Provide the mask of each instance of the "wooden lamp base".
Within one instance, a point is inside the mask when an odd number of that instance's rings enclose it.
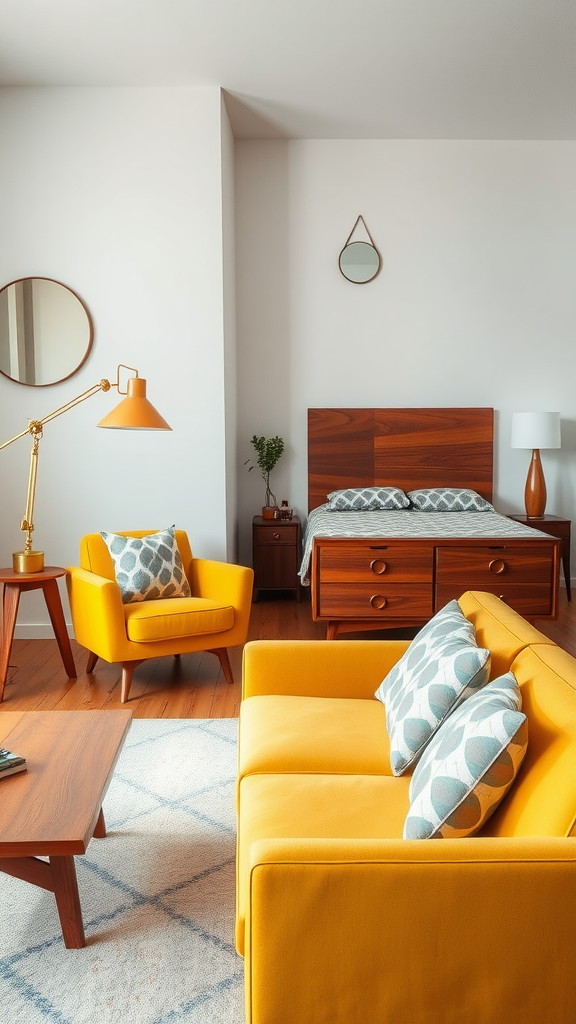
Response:
[[[547,495],[544,475],[540,457],[540,453],[539,449],[534,449],[527,477],[525,491],[525,505],[526,513],[529,518],[542,518],[545,511]]]

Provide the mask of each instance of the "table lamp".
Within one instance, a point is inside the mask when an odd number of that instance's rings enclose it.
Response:
[[[33,518],[36,487],[39,442],[43,435],[44,425],[100,391],[106,392],[115,387],[119,394],[128,396],[99,423],[99,427],[123,429],[171,430],[171,428],[146,397],[146,381],[138,376],[138,372],[135,368],[120,364],[117,369],[117,378],[114,384],[104,378],[92,387],[39,420],[30,420],[26,429],[1,445],[0,450],[6,447],[27,434],[31,435],[33,440],[31,454],[26,507],[20,529],[26,533],[26,540],[24,550],[13,553],[13,571],[22,574],[42,572],[44,568],[44,552],[32,550],[32,537],[34,529]],[[127,379],[127,387],[124,392],[120,386],[120,369],[131,371],[136,375]]]
[[[540,456],[540,449],[561,448],[560,419],[560,412],[519,412],[512,415],[511,447],[532,449],[532,458],[528,472],[525,490],[525,507],[528,518],[542,518],[546,507],[546,486]]]

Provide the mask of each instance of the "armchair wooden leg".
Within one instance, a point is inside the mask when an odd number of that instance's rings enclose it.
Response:
[[[92,673],[98,660],[98,656],[92,652],[89,652],[89,655],[86,666],[86,673]]]
[[[220,648],[216,649],[212,649],[208,652],[215,654],[219,659],[221,667],[227,682],[230,684],[234,684],[234,678],[228,653],[227,648]]]
[[[134,669],[141,663],[143,659],[122,663],[121,694],[121,702],[124,703],[127,701],[131,685]]]

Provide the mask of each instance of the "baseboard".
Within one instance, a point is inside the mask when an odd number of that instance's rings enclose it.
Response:
[[[32,640],[41,639],[55,639],[54,631],[50,623],[17,623],[14,632],[14,639]],[[74,631],[71,623],[66,623],[67,631],[70,638],[74,640]]]

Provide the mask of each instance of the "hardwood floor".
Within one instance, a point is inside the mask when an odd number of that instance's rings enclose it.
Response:
[[[128,707],[137,718],[216,718],[237,716],[240,702],[241,648],[231,649],[230,656],[236,682],[233,686],[226,683],[216,656],[205,653],[183,655],[179,658],[150,659],[135,669],[129,702],[125,706],[120,704],[120,667],[99,660],[94,672],[88,676],[85,671],[87,652],[72,640],[72,647],[79,677],[70,681],[65,673],[55,640],[15,640],[12,649],[4,700],[0,706],[0,711],[99,709]],[[252,606],[249,639],[324,639],[325,627],[312,622],[309,601],[297,602],[288,598],[284,600],[261,600]],[[538,620],[536,625],[543,633],[576,657],[576,602],[568,603],[563,587],[560,592],[560,612],[556,621]],[[374,632],[355,636],[384,637],[390,633]]]

